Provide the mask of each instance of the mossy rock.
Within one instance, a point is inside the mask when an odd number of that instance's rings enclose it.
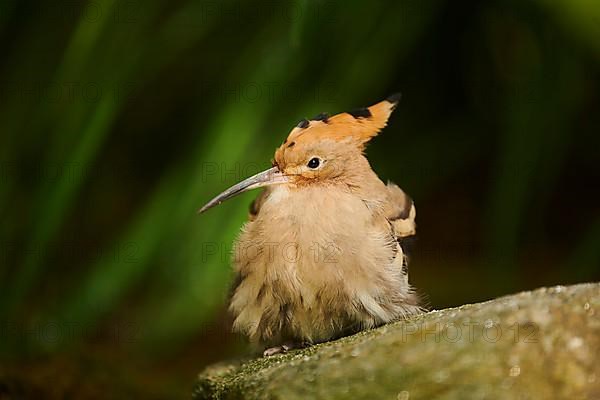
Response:
[[[406,400],[423,399],[600,399],[600,284],[593,283],[540,289],[500,298],[487,302],[430,312],[411,319],[390,324],[349,337],[281,355],[212,366],[201,373],[194,391],[194,399],[402,399]]]

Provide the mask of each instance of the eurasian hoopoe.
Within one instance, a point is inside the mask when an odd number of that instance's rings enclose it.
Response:
[[[364,154],[365,145],[385,127],[389,117],[399,101],[399,96],[395,95],[370,107],[331,116],[321,114],[313,119],[300,121],[280,147],[276,149],[272,168],[257,174],[226,190],[203,207],[202,212],[242,192],[261,187],[266,188],[251,205],[249,222],[245,224],[234,248],[234,269],[237,276],[229,308],[234,317],[233,329],[250,337],[251,341],[266,347],[265,356],[300,346],[325,341],[383,324],[421,311],[416,293],[408,283],[407,258],[402,242],[415,235],[415,207],[411,198],[393,183],[384,184],[371,168]]]

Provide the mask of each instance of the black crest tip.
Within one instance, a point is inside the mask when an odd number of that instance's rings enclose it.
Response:
[[[298,128],[304,129],[308,127],[310,123],[311,122],[306,119],[301,119],[297,125]]]
[[[329,118],[329,114],[327,113],[321,113],[311,119],[314,121],[321,121],[325,123],[327,123]]]
[[[372,116],[372,115],[368,108],[360,108],[348,112],[348,114],[352,115],[355,118],[368,118]]]
[[[310,123],[307,119],[302,119],[297,125],[298,128],[304,129],[308,127]]]
[[[400,101],[402,97],[402,94],[398,92],[399,93],[395,93],[386,98],[386,102],[387,101],[393,104],[393,108],[395,108]]]

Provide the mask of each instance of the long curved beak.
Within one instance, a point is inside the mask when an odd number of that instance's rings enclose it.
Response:
[[[229,188],[211,200],[198,211],[198,213],[202,213],[215,206],[237,195],[250,190],[266,186],[285,183],[289,181],[289,177],[279,171],[278,167],[274,167],[259,173]]]

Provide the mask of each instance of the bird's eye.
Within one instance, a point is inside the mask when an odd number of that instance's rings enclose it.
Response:
[[[311,159],[310,160],[307,165],[309,168],[314,169],[318,168],[320,164],[320,159],[316,157],[315,157]]]

